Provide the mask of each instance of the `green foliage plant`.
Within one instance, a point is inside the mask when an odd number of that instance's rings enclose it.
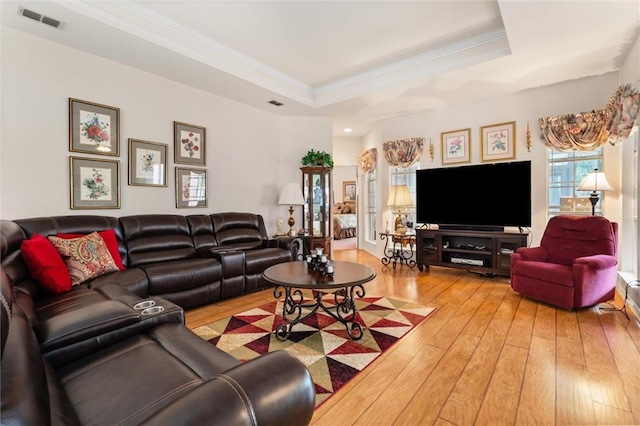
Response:
[[[303,166],[318,166],[329,167],[331,170],[334,166],[334,164],[331,155],[323,151],[315,151],[314,149],[310,149],[305,156],[303,156],[301,161]]]

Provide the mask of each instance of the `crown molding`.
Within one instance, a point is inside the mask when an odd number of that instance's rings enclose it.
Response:
[[[504,27],[483,33],[409,58],[318,87],[314,89],[315,106],[319,107],[350,99],[387,86],[460,68],[510,54],[511,52]]]
[[[510,54],[505,28],[490,31],[380,67],[317,87],[306,85],[293,77],[213,40],[194,30],[133,1],[111,0],[96,2],[89,0],[51,0],[57,4],[196,61],[244,80],[310,107],[322,107],[364,95],[396,83],[427,76]]]
[[[52,0],[57,4],[145,40],[173,51],[181,55],[230,74],[309,106],[314,106],[311,88],[292,77],[211,39],[188,27],[159,14],[141,4],[128,1],[110,0],[99,2],[84,0]]]

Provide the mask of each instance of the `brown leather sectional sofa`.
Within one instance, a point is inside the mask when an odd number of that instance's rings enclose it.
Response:
[[[299,360],[285,352],[274,352],[242,364],[185,328],[183,309],[212,302],[267,287],[260,277],[262,270],[273,264],[295,259],[299,241],[268,238],[262,216],[245,213],[219,213],[210,215],[142,215],[117,218],[104,216],[65,216],[2,221],[0,225],[2,268],[0,272],[2,312],[1,424],[308,424],[313,413],[314,389],[309,372]],[[52,294],[42,290],[29,274],[20,252],[21,242],[34,234],[87,233],[106,229],[115,229],[122,261],[128,269],[107,274],[77,286],[62,294]]]

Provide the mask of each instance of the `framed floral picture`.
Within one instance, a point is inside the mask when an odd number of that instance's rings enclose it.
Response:
[[[176,172],[175,176],[176,182],[176,208],[207,207],[207,178],[205,169],[193,169],[176,167]]]
[[[174,161],[179,164],[200,165],[206,165],[206,128],[190,124],[174,121]]]
[[[72,152],[81,152],[102,155],[119,156],[120,125],[119,120],[120,108],[90,102],[77,99],[69,98],[69,150]]]
[[[441,133],[442,161],[443,164],[463,163],[470,162],[470,148],[471,132],[470,128],[467,128]]]
[[[128,173],[129,181],[129,185],[167,187],[167,157],[168,145],[154,142],[134,139],[129,138],[129,168]]]
[[[511,159],[515,158],[515,134],[516,128],[515,121],[489,125],[481,127],[481,153],[482,161],[487,162],[498,160]]]
[[[70,157],[70,209],[116,209],[120,208],[120,172],[119,168],[120,162],[116,160],[100,160],[88,158],[74,157]]]

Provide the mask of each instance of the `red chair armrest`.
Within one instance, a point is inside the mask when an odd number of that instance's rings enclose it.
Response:
[[[516,250],[517,254],[521,256],[519,260],[530,261],[546,261],[547,257],[547,250],[542,247],[521,247]]]
[[[599,255],[595,255],[576,258],[574,261],[574,265],[579,264],[587,265],[589,267],[595,270],[599,270],[608,268],[613,267],[617,265],[617,260],[615,256],[601,254]]]

